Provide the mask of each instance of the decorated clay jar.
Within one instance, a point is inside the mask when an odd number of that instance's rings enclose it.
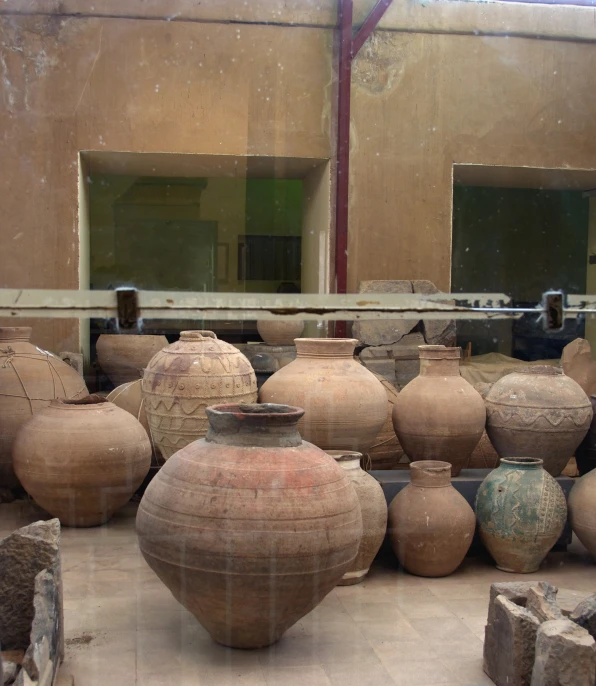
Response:
[[[257,329],[259,334],[265,343],[272,346],[294,346],[294,339],[301,336],[304,329],[304,322],[295,320],[261,320],[257,322]]]
[[[394,400],[393,421],[396,434],[407,456],[413,461],[429,460],[449,462],[452,466],[452,475],[456,476],[467,463],[482,435],[486,419],[485,405],[481,395],[459,373],[460,348],[437,345],[419,346],[420,374],[406,385]]]
[[[158,352],[149,362],[143,376],[142,387],[146,413],[154,442],[163,459],[167,459],[178,450],[196,440],[205,436],[208,424],[206,410],[208,406],[224,402],[252,403],[257,400],[257,385],[255,373],[247,358],[235,347],[221,340],[212,331],[182,331],[179,340]]]
[[[192,613],[218,643],[239,648],[259,648],[276,642],[286,630],[316,606],[354,564],[362,535],[362,521],[358,497],[346,473],[329,455],[301,439],[297,426],[303,409],[269,404],[208,407],[209,430],[205,438],[186,446],[170,458],[148,486],[138,509],[137,528],[141,552],[149,565],[182,605]]]
[[[593,470],[576,480],[569,496],[569,509],[570,521],[573,531],[581,542],[596,560],[596,470]]]
[[[115,386],[121,385],[128,382],[140,379],[147,364],[158,351],[168,345],[167,337],[160,335],[133,335],[127,334],[123,335],[101,334],[98,339],[96,346],[96,352],[100,366]]]
[[[537,571],[540,564],[561,535],[567,516],[567,506],[564,493],[554,478],[544,469],[542,460],[530,457],[501,458],[499,467],[489,473],[480,486],[476,498],[476,513],[481,539],[500,570],[517,573],[529,573]]]
[[[6,327],[0,329],[0,486],[11,488],[18,486],[12,463],[12,445],[19,427],[34,414],[44,408],[55,398],[81,398],[88,394],[83,378],[70,366],[50,353],[41,349],[30,343],[31,327]]]
[[[389,520],[388,531],[393,549],[401,565],[410,573],[427,577],[437,577],[449,575],[457,569],[462,562],[472,543],[476,522],[473,510],[464,498],[451,486],[451,464],[443,461],[424,460],[410,463],[410,483],[394,497],[389,507]]]
[[[501,457],[536,457],[543,460],[545,469],[554,477],[560,474],[588,431],[593,415],[591,403],[582,388],[572,379],[564,375],[560,368],[538,365],[520,369],[503,377],[492,386],[485,399],[487,411],[487,432],[491,442]]]
[[[363,581],[385,537],[387,525],[387,504],[382,488],[376,479],[362,469],[360,464],[362,455],[357,452],[337,450],[328,452],[345,471],[354,488],[359,500],[362,518],[363,533],[357,556],[350,568],[341,579],[338,585],[353,585]]]
[[[104,523],[120,508],[126,504],[149,471],[151,456],[151,446],[146,431],[132,415],[96,394],[77,400],[54,400],[21,427],[15,440],[13,454],[15,470],[25,489],[38,505],[60,520],[63,525],[78,527],[96,526]]]
[[[387,411],[387,396],[384,388],[374,375],[353,358],[356,339],[298,339],[296,340],[297,358],[268,379],[260,390],[260,402],[284,403],[304,408],[305,414],[299,425],[300,432],[304,439],[325,450],[343,449],[365,452],[373,445],[386,419]]]

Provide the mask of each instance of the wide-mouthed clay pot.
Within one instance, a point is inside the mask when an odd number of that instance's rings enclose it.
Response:
[[[12,446],[19,427],[34,414],[47,406],[54,398],[81,398],[88,394],[84,380],[72,367],[50,353],[39,348],[30,342],[32,329],[28,327],[0,327],[0,486],[11,488],[18,486],[18,480],[14,472],[12,461]]]
[[[358,497],[344,470],[327,454],[301,439],[297,426],[303,409],[277,405],[217,405],[207,409],[210,427],[205,439],[195,441],[171,457],[148,486],[138,509],[137,522],[140,549],[147,562],[182,605],[192,613],[218,643],[237,648],[257,648],[273,644],[291,626],[315,607],[337,584],[356,559],[362,534],[362,521]]]
[[[387,417],[387,396],[384,388],[371,372],[354,359],[354,348],[358,341],[354,339],[320,339],[296,338],[297,358],[274,374],[263,384],[259,394],[261,402],[283,403],[304,408],[305,414],[299,425],[300,432],[304,439],[325,450],[352,450],[365,453],[373,444]]]
[[[259,334],[265,343],[272,346],[290,346],[294,345],[294,340],[302,335],[304,328],[304,322],[295,320],[261,320],[257,322],[257,329]]]
[[[487,434],[500,457],[535,457],[543,460],[545,469],[553,476],[558,476],[565,467],[586,434],[593,417],[592,406],[583,389],[572,379],[563,374],[561,369],[544,365],[537,365],[515,371],[503,377],[494,384],[485,398],[487,413]]]
[[[569,513],[571,526],[577,537],[596,560],[596,470],[593,470],[576,480],[569,496]]]
[[[15,470],[25,489],[38,505],[60,520],[63,525],[77,527],[97,526],[106,522],[117,510],[125,505],[148,473],[151,459],[151,445],[145,429],[131,414],[96,394],[77,400],[54,400],[20,428],[14,443],[13,454]]]
[[[115,386],[140,379],[145,368],[153,356],[160,350],[169,344],[166,337],[162,335],[137,335],[125,334],[121,335],[109,334],[101,334],[98,339],[96,346],[96,353],[100,366]]]

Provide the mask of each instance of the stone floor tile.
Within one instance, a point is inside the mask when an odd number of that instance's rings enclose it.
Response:
[[[452,614],[462,620],[466,617],[482,617],[485,621],[487,617],[488,600],[488,596],[487,598],[449,600],[445,601]]]
[[[394,663],[402,661],[416,661],[429,659],[438,657],[433,645],[422,638],[414,640],[393,640],[371,641],[370,642],[380,660],[384,665],[386,660],[390,663]]]
[[[454,682],[459,682],[454,676],[446,667],[441,660],[431,658],[426,660],[406,661],[384,661],[383,663],[385,668],[398,686],[429,686],[435,684]]]
[[[460,684],[468,686],[493,686],[493,681],[483,672],[483,661],[481,657],[473,660],[460,659],[453,659],[441,658],[449,672],[453,674]]]
[[[473,634],[470,630],[462,621],[455,617],[437,617],[439,618],[411,619],[410,622],[414,629],[429,642],[443,643],[448,642],[456,642],[464,638],[475,638]]]
[[[487,623],[487,616],[474,616],[472,617],[462,617],[461,620],[476,636],[482,640],[484,640],[486,623]]]
[[[314,665],[313,666],[273,668],[267,670],[263,673],[267,686],[332,686],[333,682],[329,678],[322,666]]]
[[[161,630],[139,630],[136,634],[137,641],[136,648],[137,673],[150,673],[160,669],[179,669],[182,663],[182,646],[181,631]]]
[[[404,619],[404,614],[396,603],[389,603],[386,601],[377,601],[371,602],[364,598],[353,599],[344,597],[342,603],[345,609],[354,621],[388,621],[394,619]]]
[[[409,621],[404,618],[398,618],[390,620],[357,622],[357,626],[361,633],[369,642],[390,641],[416,641],[420,638],[420,634],[413,628]]]
[[[372,661],[364,664],[351,664],[347,665],[339,663],[327,664],[324,665],[324,670],[329,680],[330,686],[395,686],[395,681],[384,667],[380,661]],[[299,686],[308,682],[304,681]]]
[[[406,618],[411,619],[419,619],[445,617],[452,617],[456,614],[450,607],[448,603],[436,598],[430,599],[407,596],[396,600],[396,604]]]

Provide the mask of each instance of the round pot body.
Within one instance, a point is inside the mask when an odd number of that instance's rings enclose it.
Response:
[[[588,432],[580,445],[576,450],[575,455],[576,461],[580,476],[584,475],[596,468],[596,414],[592,419]],[[596,395],[591,395],[590,400],[592,405],[593,411],[596,409]]]
[[[572,379],[564,375],[561,369],[538,365],[519,370],[504,377],[495,383],[485,398],[487,413],[487,434],[500,457],[535,457],[543,460],[545,469],[553,476],[559,476],[586,434],[593,416],[592,406],[583,389]]]
[[[396,435],[407,456],[413,461],[429,460],[449,462],[452,466],[452,475],[456,476],[468,462],[483,433],[486,419],[485,405],[481,396],[459,373],[460,348],[435,345],[419,346],[420,366],[420,375],[408,383],[396,397],[393,410],[393,423]]]
[[[581,542],[596,560],[596,469],[576,480],[569,497],[569,509],[570,521],[573,531]]]
[[[293,320],[263,320],[257,322],[257,329],[260,336],[266,344],[274,346],[285,346],[294,345],[294,340],[302,335],[304,328],[304,322]]]
[[[354,359],[354,348],[358,341],[354,339],[302,339],[296,338],[297,358],[266,381],[260,390],[260,402],[288,404],[304,408],[306,413],[299,423],[299,430],[304,439],[325,450],[349,450],[365,452],[373,445],[386,419],[387,411],[387,396],[384,388],[371,372]]]
[[[387,526],[387,504],[382,488],[376,479],[361,468],[360,463],[362,457],[361,453],[349,451],[329,451],[329,453],[345,471],[354,488],[359,501],[362,518],[363,533],[357,556],[350,568],[343,576],[338,585],[353,585],[363,581],[385,537]]]
[[[410,463],[410,483],[394,497],[389,507],[389,534],[393,549],[401,565],[410,573],[427,577],[441,577],[453,573],[462,562],[472,543],[476,521],[473,510],[464,498],[451,485],[451,464],[443,461],[424,460]]]
[[[20,426],[56,398],[81,398],[89,394],[83,379],[72,367],[50,353],[40,349],[29,342],[32,329],[28,327],[0,327],[0,486],[11,488],[18,486],[18,480],[14,472],[12,461],[12,448],[14,439]]]
[[[388,470],[401,468],[406,468],[408,460],[398,440],[394,430],[392,418],[393,408],[395,400],[398,395],[398,390],[387,380],[381,376],[373,372],[373,373],[383,386],[387,396],[387,413],[385,421],[373,445],[366,451],[367,467],[373,470]]]
[[[517,573],[528,573],[535,572],[561,534],[567,518],[567,506],[564,493],[554,478],[543,469],[543,462],[539,458],[501,458],[500,465],[487,476],[479,488],[476,498],[476,513],[481,539],[500,570]]]
[[[301,439],[296,426],[303,409],[264,404],[215,406],[207,409],[210,425],[206,438],[188,445],[169,459],[146,489],[137,514],[137,529],[142,555],[178,601],[192,613],[218,643],[239,648],[259,648],[275,642],[292,625],[311,610],[339,582],[356,558],[363,530],[358,498],[345,472],[327,454]]]
[[[155,354],[168,345],[167,337],[160,335],[123,335],[101,334],[98,339],[96,346],[96,353],[100,366],[115,386],[140,379],[145,368]]]
[[[120,508],[126,504],[149,471],[151,456],[151,446],[146,431],[132,415],[99,396],[91,395],[79,400],[54,400],[21,427],[15,440],[13,452],[15,470],[25,489],[38,505],[60,520],[63,525],[77,527],[97,526],[103,524]]]
[[[158,457],[152,438],[149,424],[145,408],[145,403],[142,392],[142,379],[135,380],[119,386],[108,394],[107,399],[108,401],[125,410],[135,417],[141,424],[146,431],[151,442],[154,457]]]
[[[234,402],[243,403],[254,403],[257,398],[257,382],[254,370],[245,356],[235,347],[218,339],[214,333],[209,331],[182,331],[179,340],[158,352],[150,361],[143,376],[142,387],[145,406],[153,440],[162,457],[166,460],[178,450],[206,435],[208,425],[206,408],[211,405]]]

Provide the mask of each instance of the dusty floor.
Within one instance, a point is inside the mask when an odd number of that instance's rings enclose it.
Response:
[[[76,686],[262,686],[266,685],[301,686],[380,686],[481,685],[493,683],[482,673],[481,663],[483,631],[491,581],[542,578],[562,588],[584,593],[596,591],[596,566],[576,541],[566,553],[551,553],[539,574],[524,576],[497,571],[484,557],[470,557],[453,576],[434,580],[415,577],[398,570],[390,555],[381,556],[365,582],[357,586],[336,588],[319,607],[289,630],[275,647],[257,651],[238,651],[217,646],[191,615],[180,606],[144,562],[138,549],[134,526],[135,506],[131,504],[104,527],[93,529],[63,529],[63,571],[67,649],[62,674],[74,674]],[[0,505],[0,536],[39,518],[39,513],[24,504]]]

